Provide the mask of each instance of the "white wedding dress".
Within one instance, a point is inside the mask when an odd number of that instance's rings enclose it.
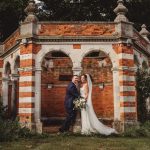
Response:
[[[95,113],[93,108],[91,94],[92,96],[92,82],[89,75],[87,73],[87,80],[89,88],[89,92],[87,101],[86,106],[86,108],[83,108],[81,111],[81,134],[88,135],[90,135],[92,133],[97,133],[105,135],[109,135],[113,133],[117,133],[115,129],[109,127],[101,123],[98,119]],[[80,87],[80,95],[83,97],[85,97],[85,91],[83,86],[81,89]]]

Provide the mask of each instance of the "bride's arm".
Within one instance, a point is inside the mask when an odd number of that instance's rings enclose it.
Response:
[[[87,100],[89,92],[89,89],[88,84],[85,84],[85,100]]]

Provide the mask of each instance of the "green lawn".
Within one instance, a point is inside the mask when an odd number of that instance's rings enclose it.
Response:
[[[95,136],[91,137],[82,136],[64,135],[66,136],[60,135],[52,135],[47,138],[41,139],[24,139],[14,142],[0,143],[0,150],[26,150],[30,149],[35,150],[150,150],[150,139],[146,138],[130,138],[110,137],[106,137],[108,138],[103,137],[99,137]]]

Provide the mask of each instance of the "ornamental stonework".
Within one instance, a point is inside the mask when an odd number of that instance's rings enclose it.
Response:
[[[4,46],[4,51],[5,51],[13,47],[16,43],[19,38],[20,34],[19,29],[17,30],[5,41]]]
[[[111,36],[115,31],[115,24],[75,24],[71,23],[73,24],[41,24],[41,27],[39,31],[39,35],[52,36],[101,36]]]
[[[146,48],[148,47],[149,43],[143,38],[141,38],[141,35],[136,31],[134,31],[134,33],[135,43],[136,43],[140,46]]]

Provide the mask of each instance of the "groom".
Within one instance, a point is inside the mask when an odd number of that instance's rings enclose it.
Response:
[[[72,77],[72,81],[69,84],[66,90],[65,102],[64,103],[67,114],[66,118],[64,122],[59,130],[61,133],[69,131],[69,129],[72,123],[74,123],[76,116],[76,110],[74,110],[74,105],[73,103],[74,99],[79,97],[80,95],[78,90],[78,86],[79,78],[77,75],[75,75]]]

